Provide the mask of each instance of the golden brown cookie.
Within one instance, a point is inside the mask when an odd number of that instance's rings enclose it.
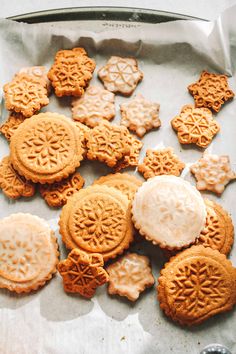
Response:
[[[60,181],[61,182],[56,182],[52,184],[40,184],[39,189],[40,193],[50,207],[60,207],[66,204],[68,198],[72,196],[73,194],[77,192],[82,188],[84,184],[84,180],[82,176],[77,172],[74,173],[67,178]]]
[[[108,166],[113,167],[117,164],[118,161],[122,159],[125,155],[129,155],[130,151],[127,134],[127,128],[116,125],[112,125],[108,122],[104,121],[94,128],[86,135],[87,145],[87,158],[90,160],[98,160],[102,162],[105,162]]]
[[[108,274],[103,268],[104,263],[103,258],[100,254],[94,253],[89,254],[80,250],[75,248],[68,255],[67,259],[60,261],[57,268],[61,275],[63,279],[64,290],[67,292],[78,293],[82,296],[87,298],[91,298],[95,293],[97,287],[102,285],[108,282],[109,278]]]
[[[10,83],[4,85],[5,101],[5,105],[7,110],[16,112],[21,114],[25,117],[30,117],[40,110],[42,107],[46,106],[49,102],[47,95],[47,89],[45,85],[45,81],[39,78],[29,75],[23,73],[16,75]]]
[[[218,251],[208,247],[200,246],[193,246],[170,259],[170,260],[161,271],[159,279],[159,284],[157,288],[160,306],[167,316],[183,325],[196,325],[206,320],[216,314],[231,310],[236,301],[236,270],[225,256]]]
[[[194,164],[190,168],[190,170],[196,179],[198,184],[196,186],[198,190],[208,190],[220,195],[224,190],[226,185],[231,181],[236,179],[236,173],[231,170],[229,156],[225,155],[221,156],[214,154],[210,154],[205,152],[202,157]]]
[[[56,182],[68,177],[79,166],[83,156],[82,144],[79,131],[73,123],[69,119],[62,115],[47,112],[41,113],[26,120],[18,127],[11,139],[10,146],[10,158],[13,166],[19,174],[30,180],[44,184]]]
[[[137,178],[133,175],[126,173],[120,174],[122,173],[114,173],[116,174],[111,174],[104,176],[100,177],[99,179],[94,181],[94,185],[98,184],[101,185],[106,185],[109,187],[113,187],[119,190],[126,195],[129,200],[133,200],[133,198],[138,188],[142,185],[142,181]]]
[[[143,174],[144,178],[147,179],[155,176],[162,175],[172,175],[179,176],[186,165],[182,162],[174,152],[173,148],[169,147],[168,148],[157,150],[148,149],[144,158],[143,163],[138,165],[138,171]]]
[[[230,99],[234,97],[233,91],[229,89],[227,77],[226,75],[222,75],[206,72],[208,71],[202,71],[200,78],[197,82],[192,84],[188,86],[188,90],[193,97],[194,98],[196,107],[202,107],[209,108],[215,111],[215,112],[219,112],[223,104]]]
[[[51,279],[52,275],[55,273],[59,255],[57,241],[53,231],[49,227],[46,221],[36,216],[29,214],[17,213],[19,214],[13,214],[0,220],[0,288],[6,288],[17,293],[33,291],[44,285],[47,280]]]
[[[119,93],[126,96],[130,96],[136,88],[137,84],[141,81],[143,77],[143,73],[138,69],[138,64],[136,59],[130,58],[124,58],[116,56],[112,56],[108,61],[105,66],[101,67],[98,72],[98,76],[103,83],[106,89],[110,91],[115,93]]]
[[[160,106],[158,103],[154,103],[146,99],[139,93],[135,98],[127,103],[120,104],[121,116],[121,125],[125,126],[130,130],[135,132],[139,137],[143,137],[146,133],[152,129],[160,127],[161,123],[159,116],[159,110]]]
[[[172,128],[177,131],[178,139],[181,144],[190,144],[192,143],[198,146],[205,148],[210,144],[214,136],[219,132],[220,128],[219,123],[213,119],[212,114],[210,110],[206,108],[195,108],[191,105],[186,105],[181,109],[181,113],[177,116],[171,121]]]
[[[24,74],[22,73],[41,79],[45,82],[45,85],[47,88],[48,93],[50,93],[51,85],[49,80],[47,76],[47,68],[44,66],[33,66],[29,67],[25,67],[21,69],[20,70],[17,74]]]
[[[86,133],[89,133],[90,129],[89,127],[88,127],[84,124],[79,122],[75,122],[76,127],[79,129],[80,137],[82,144],[83,150],[84,150],[83,154],[84,158],[85,158],[87,154],[86,139]]]
[[[14,199],[16,199],[22,196],[25,197],[30,197],[34,195],[35,193],[35,186],[32,182],[28,181],[22,176],[21,176],[16,172],[12,166],[12,165],[8,156],[5,156],[0,163],[0,187],[5,195],[9,198]]]
[[[119,160],[114,168],[117,172],[127,167],[135,167],[138,165],[139,159],[140,150],[142,149],[143,143],[132,134],[131,135],[128,131],[128,129],[125,134],[127,138],[127,143],[129,147],[130,150],[129,155],[125,155],[121,160]]]
[[[112,93],[104,89],[97,86],[89,86],[83,96],[79,98],[75,98],[72,102],[72,116],[74,120],[78,121],[87,125],[92,128],[98,125],[101,121],[106,120],[110,121],[115,115],[115,95]]]
[[[68,249],[78,248],[88,253],[100,253],[105,261],[118,255],[128,248],[133,239],[133,232],[130,211],[130,204],[128,198],[121,192],[114,188],[101,185],[94,185],[80,191],[69,198],[67,204],[63,207],[59,222],[62,239]]]
[[[57,52],[55,58],[54,63],[48,73],[48,77],[52,84],[55,90],[55,94],[59,97],[66,96],[76,96],[80,97],[84,92],[84,90],[87,86],[92,77],[93,72],[96,66],[95,61],[88,57],[87,52],[82,48],[75,48],[71,50],[62,50]]]
[[[22,114],[13,112],[10,112],[10,113],[7,119],[0,127],[0,132],[5,136],[8,141],[10,141],[11,138],[15,131],[18,127],[25,119],[25,118]]]
[[[108,293],[112,295],[116,294],[127,297],[131,301],[136,301],[139,297],[141,292],[142,292],[147,288],[152,286],[155,281],[149,264],[149,260],[146,256],[142,256],[135,253],[131,253],[124,256],[119,259],[114,263],[108,266],[106,269],[109,275]]]

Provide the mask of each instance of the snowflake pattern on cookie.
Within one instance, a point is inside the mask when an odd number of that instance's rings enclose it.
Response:
[[[10,141],[11,138],[15,131],[19,126],[25,119],[25,118],[22,114],[13,112],[10,112],[10,113],[7,119],[0,127],[0,132],[5,136],[8,141]]]

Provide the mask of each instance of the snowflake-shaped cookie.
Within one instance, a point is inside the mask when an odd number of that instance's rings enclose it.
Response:
[[[112,92],[116,93],[120,93],[126,96],[131,95],[135,89],[139,81],[143,79],[143,74],[138,68],[138,64],[136,60],[132,58],[124,58],[116,56],[112,56],[108,61],[106,65],[99,69],[98,76],[102,81],[106,89]]]
[[[125,134],[127,138],[127,143],[130,149],[130,151],[129,155],[124,155],[122,159],[118,161],[115,167],[114,167],[117,172],[127,167],[135,167],[138,165],[139,159],[140,150],[142,149],[143,145],[143,143],[132,134],[129,133],[128,130],[125,133]]]
[[[190,170],[194,175],[197,181],[197,186],[196,184],[198,190],[209,190],[217,194],[222,194],[224,190],[226,185],[232,180],[236,179],[236,173],[231,170],[229,156],[226,155],[220,156],[213,154],[209,154],[205,152],[202,157],[194,164],[190,168]]]
[[[0,132],[5,136],[8,141],[10,141],[11,138],[15,131],[18,127],[24,120],[25,118],[22,114],[13,112],[11,112],[8,117],[6,121],[0,126]]]
[[[18,74],[20,74],[24,73],[32,76],[38,78],[42,79],[45,83],[45,85],[47,88],[49,94],[50,92],[51,85],[49,80],[47,76],[47,68],[43,66],[33,66],[31,67],[27,67],[21,68]]]
[[[222,105],[228,100],[234,98],[234,93],[230,89],[228,85],[227,76],[210,73],[204,70],[201,74],[200,79],[195,83],[188,86],[188,89],[194,98],[196,107],[202,107],[209,108],[217,112],[220,110]]]
[[[131,253],[124,256],[114,263],[107,267],[107,271],[109,275],[109,279],[108,294],[116,294],[127,297],[130,301],[136,301],[141,293],[146,289],[144,288],[151,287],[154,283],[154,278],[152,274],[150,265],[149,264],[149,260],[146,256],[142,256],[134,253]]]
[[[182,109],[180,114],[174,118],[171,122],[173,129],[177,131],[179,142],[182,144],[189,144],[193,143],[201,147],[206,148],[220,129],[219,123],[213,119],[212,114],[210,110],[206,108],[196,108],[192,105],[185,105]]]
[[[121,124],[124,125],[134,132],[140,137],[141,137],[145,134],[150,130],[154,128],[158,128],[161,124],[161,122],[158,115],[160,106],[158,103],[154,103],[146,99],[139,93],[134,99],[127,103],[121,104],[120,107],[122,119],[121,120]]]
[[[109,278],[107,272],[103,268],[104,263],[103,261],[103,257],[99,254],[94,253],[88,254],[78,249],[73,249],[69,254],[67,259],[59,262],[58,266],[58,270],[63,278],[64,290],[67,292],[78,293],[83,296],[87,298],[91,298],[94,294],[97,287],[102,285],[107,282]]]

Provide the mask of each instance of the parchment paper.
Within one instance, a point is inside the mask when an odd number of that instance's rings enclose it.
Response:
[[[111,55],[132,56],[137,58],[141,69],[144,73],[144,78],[133,94],[141,93],[149,99],[160,103],[161,129],[145,134],[141,160],[147,148],[154,148],[172,146],[183,161],[187,162],[187,167],[181,175],[195,185],[195,181],[187,168],[200,157],[203,150],[190,146],[184,147],[179,144],[176,134],[170,126],[170,120],[178,113],[184,104],[193,103],[193,99],[187,91],[187,85],[197,80],[201,71],[205,69],[215,72],[228,74],[230,86],[236,93],[235,71],[236,57],[236,7],[223,13],[216,22],[195,22],[183,21],[150,25],[131,22],[127,23],[89,22],[29,25],[5,20],[0,20],[0,81],[1,85],[9,81],[20,68],[31,65],[46,65],[49,69],[57,50],[83,46],[97,62],[97,68],[91,83],[101,85],[97,78],[96,72]],[[152,354],[157,353],[198,354],[205,345],[216,342],[226,345],[232,352],[236,354],[236,309],[228,313],[220,315],[195,328],[182,328],[168,319],[159,308],[155,287],[143,293],[138,301],[133,304],[120,297],[108,297],[105,287],[99,288],[95,297],[90,301],[77,296],[64,293],[61,279],[58,274],[44,287],[36,293],[28,295],[15,295],[3,290],[0,291],[0,353],[9,354],[74,354],[107,353]],[[61,242],[57,224],[60,210],[50,209],[38,194],[33,198],[10,201],[0,193],[0,218],[16,212],[30,212],[46,219],[56,232],[60,244],[61,258],[66,257],[66,251]],[[214,139],[208,150],[218,154],[228,154],[236,170],[236,149],[235,145],[236,123],[236,100],[226,104],[216,117],[221,126],[221,131]],[[150,257],[156,279],[164,261],[159,249],[146,242],[135,244],[132,248]],[[236,225],[235,201],[236,193],[236,183],[232,183],[226,189],[222,196],[218,198],[212,194],[203,193],[208,197],[219,202],[231,213]],[[95,178],[112,171],[104,165],[87,161],[78,169],[86,180],[86,185],[90,185]],[[49,106],[42,110],[55,111],[71,116],[69,98],[58,99],[51,94]],[[0,135],[0,157],[6,156],[9,150],[6,140]],[[116,104],[117,114],[115,123],[120,121],[119,104],[130,99],[116,95]],[[236,250],[235,245],[229,257],[236,267]],[[1,121],[5,120],[7,114],[3,109]],[[131,173],[139,174],[132,169]]]

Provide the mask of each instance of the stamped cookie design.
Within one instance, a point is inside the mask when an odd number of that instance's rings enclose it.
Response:
[[[11,138],[15,131],[18,127],[25,119],[25,118],[22,114],[13,112],[10,112],[10,113],[7,119],[0,127],[0,132],[5,136],[8,141],[10,141]]]
[[[136,301],[139,297],[141,292],[143,292],[146,288],[150,287],[155,283],[154,278],[152,274],[150,265],[149,264],[149,260],[146,256],[142,256],[135,253],[131,253],[124,256],[114,263],[108,266],[106,269],[109,275],[109,280],[108,293],[112,295],[116,294],[127,297],[131,301]]]
[[[108,61],[106,65],[99,69],[98,73],[98,77],[100,78],[104,85],[106,89],[110,91],[115,93],[119,93],[126,96],[130,96],[136,88],[137,84],[141,81],[143,77],[143,73],[138,69],[138,64],[136,60],[132,58],[124,58],[116,56],[112,56]]]
[[[202,107],[209,108],[216,112],[219,112],[223,104],[230,99],[234,97],[233,91],[229,89],[227,77],[226,75],[220,75],[203,71],[201,74],[200,78],[197,82],[192,84],[188,86],[188,90],[193,97],[194,98],[196,107]]]
[[[135,167],[138,165],[139,159],[140,150],[142,149],[143,145],[143,143],[132,134],[129,133],[127,129],[127,131],[125,134],[127,138],[127,143],[129,147],[130,150],[129,155],[125,155],[121,160],[119,160],[114,168],[117,172],[127,167]]]
[[[31,67],[25,67],[21,69],[17,75],[20,74],[25,74],[30,75],[37,78],[41,79],[44,81],[45,85],[47,88],[48,93],[50,93],[51,85],[49,80],[47,76],[47,68],[44,66],[33,66]]]
[[[83,151],[84,149],[83,156],[86,157],[87,151],[86,140],[87,142],[86,137],[86,133],[89,133],[90,129],[89,127],[88,127],[84,124],[79,122],[75,122],[76,127],[79,129],[79,132],[82,145]]]

